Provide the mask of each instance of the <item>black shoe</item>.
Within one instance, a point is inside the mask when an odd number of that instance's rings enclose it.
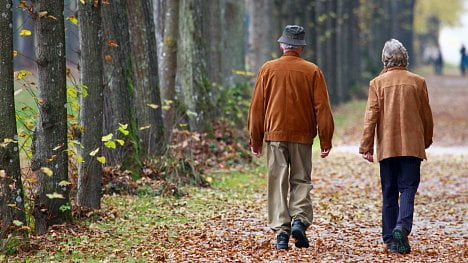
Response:
[[[405,229],[400,226],[398,226],[393,230],[392,234],[393,236],[393,240],[396,245],[397,252],[401,254],[408,253],[412,252],[411,251],[411,250],[408,239],[408,233]]]
[[[386,250],[392,253],[398,253],[398,250],[397,243],[392,240],[391,242],[387,243],[386,244]]]
[[[299,248],[308,248],[309,246],[309,242],[306,236],[306,232],[305,234],[306,229],[305,225],[299,220],[294,220],[293,224],[292,225],[292,235],[293,237],[296,241],[295,246]]]
[[[277,249],[288,249],[289,235],[288,235],[284,233],[280,233],[282,234],[277,235],[277,243],[276,245]]]

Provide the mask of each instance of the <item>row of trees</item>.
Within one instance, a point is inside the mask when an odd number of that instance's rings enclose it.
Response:
[[[349,100],[358,92],[362,83],[381,70],[380,51],[385,41],[392,37],[399,38],[413,55],[413,19],[415,0],[300,0],[296,1],[262,0],[131,0],[79,0],[75,1],[51,0],[16,1],[0,0],[0,32],[3,39],[0,44],[0,119],[4,125],[0,126],[0,206],[2,234],[8,233],[9,226],[25,224],[25,213],[16,130],[13,71],[14,9],[22,11],[33,24],[35,51],[33,55],[38,75],[37,99],[38,119],[33,135],[31,167],[38,179],[34,202],[30,204],[36,231],[43,234],[50,225],[71,220],[70,183],[69,174],[74,174],[68,163],[78,163],[77,206],[100,209],[102,172],[103,165],[120,167],[138,174],[143,162],[167,153],[173,128],[188,127],[191,131],[210,132],[215,122],[226,115],[225,107],[244,107],[235,104],[249,98],[249,89],[241,89],[265,61],[280,56],[280,51],[276,42],[286,24],[302,24],[306,29],[307,48],[304,57],[319,65],[325,73],[332,102],[336,104]],[[79,124],[70,124],[67,118],[67,78],[70,74],[67,67],[66,47],[73,46],[73,40],[65,37],[65,21],[70,20],[67,30],[68,34],[76,31],[79,38],[78,57],[79,82],[77,86],[79,102]],[[70,140],[80,141],[75,161],[70,159],[71,151]],[[77,11],[64,16],[65,4],[76,6]],[[22,54],[32,53],[30,49],[18,51]],[[73,20],[79,26],[74,29]]]

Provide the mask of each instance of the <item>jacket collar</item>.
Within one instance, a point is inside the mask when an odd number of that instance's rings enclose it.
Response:
[[[287,51],[282,55],[285,56],[291,56],[300,57],[299,53],[298,53],[294,51]]]
[[[386,68],[383,70],[386,72],[394,70],[408,70],[407,67],[397,66],[394,67]]]

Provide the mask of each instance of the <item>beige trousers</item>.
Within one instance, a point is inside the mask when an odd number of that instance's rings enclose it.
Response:
[[[289,235],[291,231],[291,221],[298,218],[307,228],[312,222],[313,217],[312,204],[310,194],[312,187],[311,181],[312,155],[312,145],[287,142],[267,142],[268,187],[268,226],[279,234],[283,232]]]

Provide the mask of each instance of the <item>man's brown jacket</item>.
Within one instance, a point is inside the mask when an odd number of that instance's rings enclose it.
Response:
[[[311,144],[318,131],[322,149],[331,149],[334,126],[324,75],[316,65],[303,59],[296,52],[286,52],[282,57],[268,62],[262,66],[258,74],[249,113],[250,146],[261,148],[263,141],[282,141]]]
[[[433,131],[433,121],[431,109],[429,103],[428,93],[425,80],[421,77],[406,70],[406,68],[398,67],[394,67],[385,70],[382,74],[377,77],[370,82],[369,94],[364,122],[364,130],[359,151],[361,154],[369,152],[373,153],[375,128],[377,128],[377,159],[380,161],[386,158],[401,156],[412,156],[426,159],[425,148],[428,148],[432,143]]]

